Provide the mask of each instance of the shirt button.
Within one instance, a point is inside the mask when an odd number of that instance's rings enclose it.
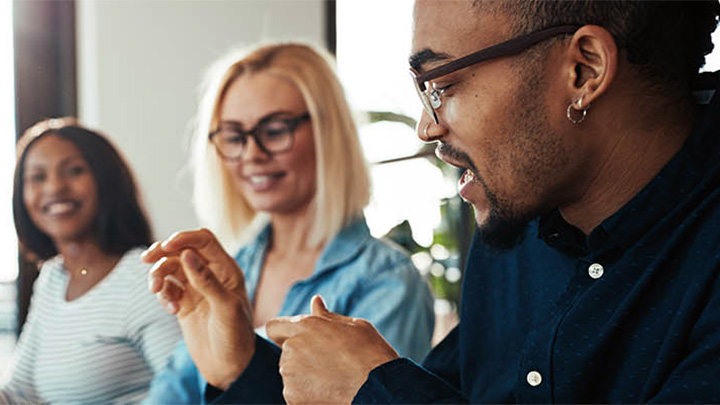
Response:
[[[541,384],[542,380],[542,378],[541,374],[537,371],[532,370],[528,373],[526,378],[529,385],[535,387]]]
[[[588,271],[588,273],[592,279],[598,279],[602,277],[604,273],[604,269],[603,266],[597,263],[594,263],[589,266]]]

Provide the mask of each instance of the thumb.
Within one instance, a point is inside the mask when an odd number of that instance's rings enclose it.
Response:
[[[313,296],[311,303],[311,316],[328,317],[332,317],[333,313],[328,310],[325,302],[321,295],[317,295]]]
[[[213,273],[201,256],[191,249],[187,249],[182,252],[181,257],[181,261],[185,270],[186,276],[190,284],[202,295],[212,303],[222,303],[225,297],[225,291],[223,286]]]

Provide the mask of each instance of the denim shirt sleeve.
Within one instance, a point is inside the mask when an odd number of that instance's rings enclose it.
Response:
[[[434,325],[433,299],[428,286],[408,258],[398,261],[393,261],[387,265],[389,268],[371,272],[362,280],[361,285],[353,295],[347,316],[367,319],[397,351],[402,356],[421,362],[429,352]]]
[[[202,400],[200,386],[198,383],[199,373],[189,353],[184,341],[179,341],[169,359],[167,366],[162,372],[155,376],[152,382],[147,397],[141,402],[145,404],[199,404]]]

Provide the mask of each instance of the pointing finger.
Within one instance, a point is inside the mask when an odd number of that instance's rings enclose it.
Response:
[[[227,255],[222,246],[216,238],[213,233],[206,229],[177,232],[161,244],[162,249],[167,253],[176,252],[190,248],[194,249],[203,256],[211,260],[215,258],[223,257]]]
[[[272,319],[267,323],[266,328],[267,334],[270,339],[275,342],[278,346],[282,346],[286,340],[294,336],[302,330],[302,327],[299,321],[307,317],[306,315],[299,315],[301,316],[285,317],[279,317]]]

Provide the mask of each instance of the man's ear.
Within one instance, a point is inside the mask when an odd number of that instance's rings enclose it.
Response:
[[[576,103],[582,97],[582,105],[578,105],[579,109],[586,107],[605,93],[615,78],[618,65],[618,51],[617,46],[611,34],[604,28],[594,25],[585,25],[578,29],[573,36],[570,42],[567,54],[568,60],[568,90],[572,102]]]

